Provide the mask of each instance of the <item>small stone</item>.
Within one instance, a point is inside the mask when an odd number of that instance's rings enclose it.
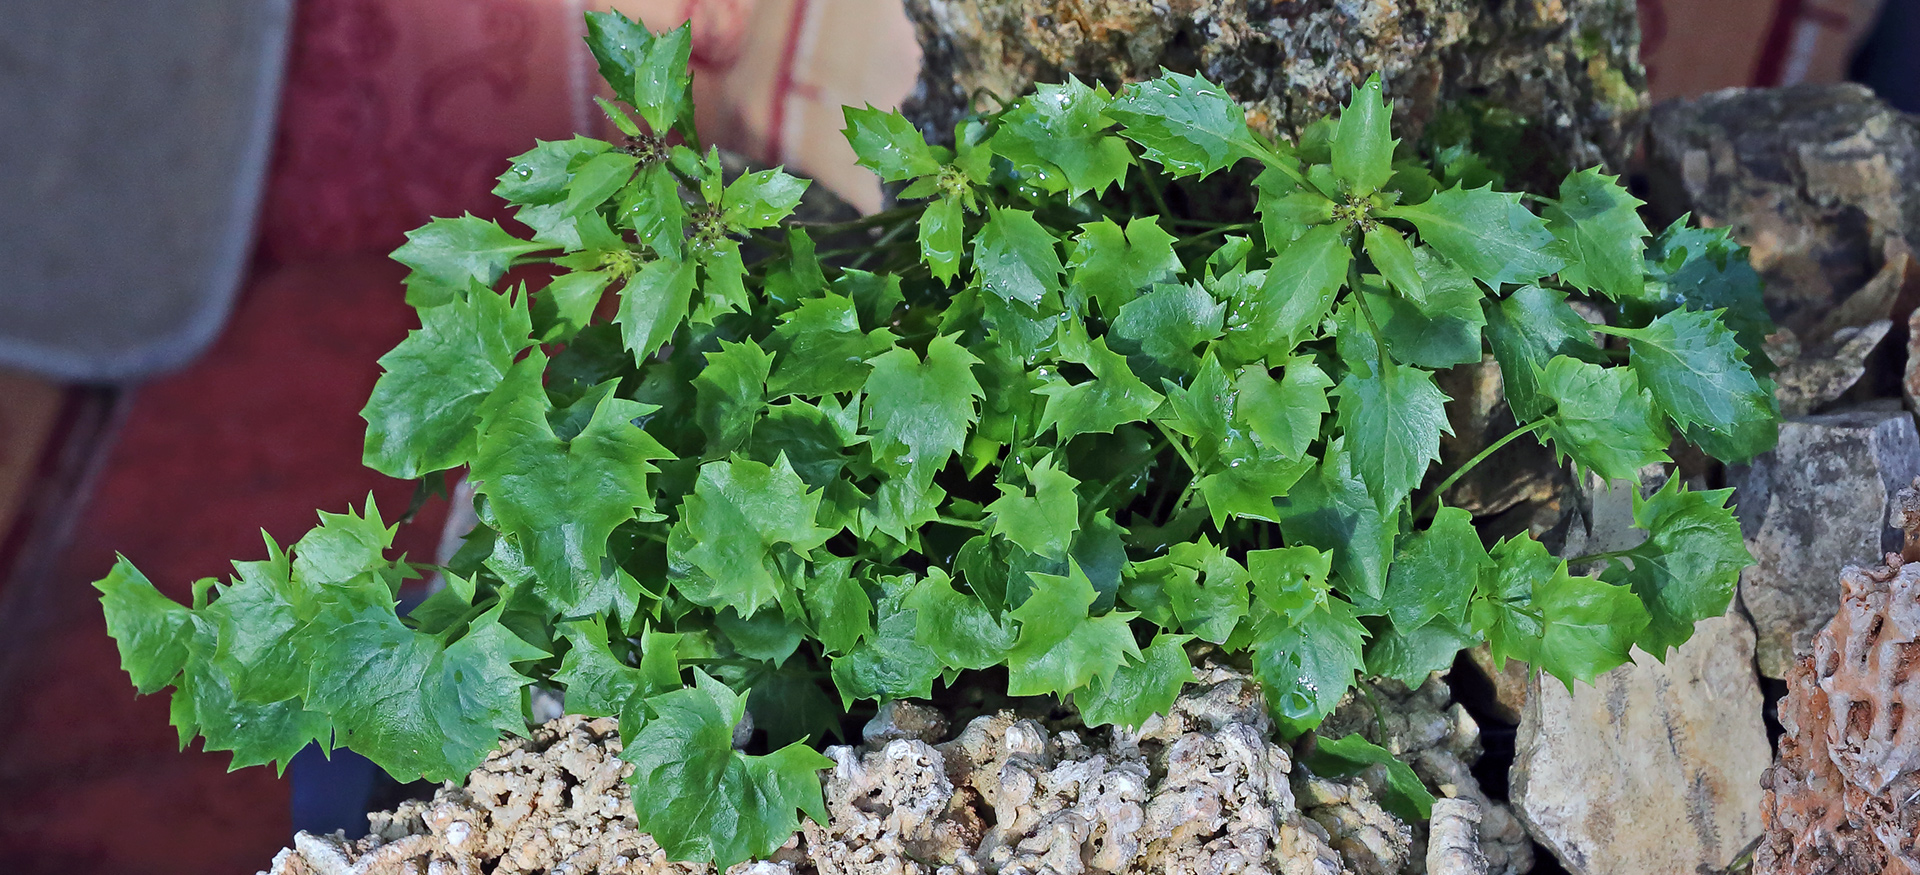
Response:
[[[902,700],[891,700],[880,705],[876,714],[862,729],[862,739],[870,748],[879,748],[896,739],[912,739],[934,745],[945,739],[950,724],[942,712],[928,705]]]
[[[1664,102],[1652,112],[1650,162],[1653,208],[1669,217],[1690,211],[1701,225],[1730,228],[1736,240],[1750,247],[1751,263],[1765,281],[1764,298],[1775,321],[1792,332],[1810,358],[1829,346],[1834,332],[1887,318],[1899,288],[1873,287],[1871,281],[1890,264],[1920,248],[1920,119],[1895,111],[1862,86],[1849,84],[1768,89],[1727,89],[1692,100]]]
[[[1495,715],[1505,722],[1512,724],[1518,723],[1526,701],[1530,669],[1527,663],[1509,658],[1503,666],[1496,666],[1492,656],[1490,646],[1483,643],[1468,651],[1469,660],[1493,688],[1494,697],[1490,705]]]
[[[1850,565],[1873,565],[1884,553],[1901,549],[1901,536],[1889,519],[1890,497],[1920,473],[1920,439],[1910,414],[1896,407],[1871,406],[1830,414],[1795,418],[1782,423],[1778,447],[1756,458],[1750,466],[1729,470],[1742,530],[1756,563],[1741,574],[1740,595],[1759,632],[1758,659],[1762,675],[1783,679],[1796,654],[1806,650],[1814,633],[1832,617],[1839,602],[1838,569]]]
[[[1753,666],[1754,632],[1743,616],[1734,613],[1698,623],[1693,638],[1661,662],[1638,650],[1630,663],[1570,689],[1552,678],[1536,678],[1519,730],[1509,784],[1515,807],[1531,833],[1577,875],[1634,875],[1722,870],[1761,832],[1759,777],[1769,760],[1761,697]]]

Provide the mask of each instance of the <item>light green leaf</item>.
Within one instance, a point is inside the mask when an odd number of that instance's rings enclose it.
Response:
[[[1056,467],[1051,456],[1030,467],[1027,475],[1030,491],[1005,483],[996,484],[1003,495],[985,508],[991,516],[991,531],[996,535],[1007,538],[1030,552],[1056,560],[1065,558],[1074,533],[1079,527],[1078,501],[1074,490],[1080,482]]]
[[[858,163],[874,171],[883,182],[895,182],[940,173],[940,162],[913,124],[897,111],[883,111],[869,105],[863,109],[850,106],[843,107],[843,114],[847,127],[842,131],[854,150]]]
[[[1355,87],[1351,97],[1340,115],[1331,139],[1331,166],[1336,178],[1345,183],[1354,195],[1365,196],[1382,187],[1392,176],[1392,156],[1398,142],[1390,133],[1391,107],[1383,101],[1383,90],[1379,73],[1375,72],[1363,83]]]
[[[801,598],[813,623],[815,636],[829,653],[847,653],[874,634],[872,602],[858,580],[851,576],[852,559],[835,558],[814,563]]]
[[[1493,562],[1474,528],[1471,514],[1460,508],[1442,507],[1426,530],[1409,537],[1391,567],[1383,603],[1388,617],[1401,631],[1415,631],[1437,617],[1454,624],[1466,621],[1468,600],[1484,575],[1492,570]]]
[[[938,569],[930,569],[907,597],[905,604],[915,611],[915,640],[933,652],[946,667],[953,669],[981,669],[993,667],[1004,661],[1015,640],[1014,633],[975,595],[956,592],[946,574]]]
[[[711,862],[722,869],[749,859],[768,856],[799,829],[798,809],[819,822],[827,820],[817,771],[832,766],[832,761],[802,744],[791,744],[767,756],[750,756],[732,749],[733,730],[745,714],[746,700],[696,668],[694,686],[650,698],[645,705],[651,717],[623,749],[621,756],[635,767],[631,778],[637,827],[654,838],[674,861]]]
[[[964,214],[961,200],[957,196],[943,195],[929,204],[922,215],[917,232],[923,259],[936,280],[943,284],[950,282],[957,273],[965,243]]]
[[[670,536],[669,551],[699,573],[676,583],[681,595],[696,604],[714,608],[731,607],[745,617],[786,596],[798,583],[779,567],[779,549],[803,558],[835,533],[816,524],[822,492],[807,489],[783,455],[771,466],[739,457],[702,464],[693,492],[683,500],[679,522]]]
[[[1414,259],[1414,251],[1400,232],[1385,224],[1376,224],[1364,232],[1364,247],[1376,270],[1399,292],[1417,305],[1425,305],[1427,301],[1426,285]]]
[[[705,456],[708,460],[723,457],[739,446],[753,431],[755,421],[766,408],[766,386],[773,358],[749,338],[740,342],[721,341],[719,350],[705,354],[706,365],[693,380],[697,398],[697,420],[707,439]]]
[[[985,395],[969,368],[981,362],[948,336],[939,336],[930,341],[924,361],[907,349],[895,348],[870,360],[872,371],[868,379],[862,421],[864,432],[873,435],[874,459],[911,472],[924,482],[963,446],[968,428],[977,418],[975,401]]]
[[[384,370],[360,416],[368,422],[364,456],[365,464],[389,476],[408,479],[467,463],[473,456],[479,404],[500,382],[517,354],[532,343],[530,319],[524,297],[515,299],[476,287],[463,299],[420,310],[422,326],[379,360]]]
[[[771,227],[790,214],[799,203],[810,182],[785,173],[777,168],[742,175],[726,186],[722,199],[723,205],[722,222],[730,228],[743,230]]]
[[[843,703],[849,705],[855,700],[881,698],[929,698],[933,680],[941,674],[943,663],[933,650],[918,642],[918,612],[905,603],[917,584],[911,575],[880,580],[882,597],[876,606],[878,620],[875,635],[845,656],[833,659],[830,672]]]
[[[1330,410],[1326,392],[1334,385],[1332,379],[1317,365],[1312,357],[1303,355],[1284,359],[1282,378],[1275,382],[1266,367],[1258,365],[1241,368],[1234,383],[1238,399],[1236,415],[1248,428],[1263,448],[1285,459],[1303,458],[1312,440],[1319,436],[1323,417]]]
[[[535,148],[513,158],[509,169],[499,177],[493,194],[517,205],[529,205],[555,202],[564,199],[573,167],[612,148],[608,142],[576,135],[573,139],[549,142],[536,140]]]
[[[1556,356],[1564,355],[1587,361],[1602,362],[1604,358],[1592,337],[1591,325],[1567,304],[1565,293],[1526,285],[1498,302],[1488,299],[1484,309],[1488,320],[1486,334],[1500,368],[1505,395],[1518,423],[1534,422],[1547,413],[1552,402],[1540,394],[1537,375]]]
[[[564,686],[566,712],[591,716],[619,716],[633,697],[645,698],[681,688],[676,649],[681,636],[677,634],[648,632],[642,634],[641,665],[637,669],[620,661],[611,650],[605,621],[597,618],[560,623],[558,627],[571,646],[552,680]]]
[[[1497,290],[1502,283],[1530,283],[1563,267],[1564,260],[1548,251],[1554,238],[1541,220],[1522,205],[1518,194],[1493,191],[1487,187],[1469,190],[1458,187],[1436,193],[1422,204],[1397,206],[1384,212],[1387,216],[1413,222],[1424,241],[1480,281]]]
[[[1545,431],[1552,440],[1557,459],[1570,455],[1579,465],[1609,479],[1633,479],[1642,466],[1669,460],[1665,449],[1671,442],[1670,432],[1630,368],[1605,368],[1565,356],[1556,356],[1538,376],[1541,394],[1556,406]]]
[[[1646,541],[1621,555],[1601,576],[1608,583],[1629,585],[1645,606],[1652,619],[1638,643],[1645,650],[1663,659],[1669,647],[1677,647],[1690,639],[1696,622],[1725,614],[1742,569],[1753,563],[1731,509],[1725,505],[1732,489],[1697,492],[1685,488],[1675,476],[1653,496],[1634,500],[1634,525],[1649,533]]]
[[[1335,389],[1338,424],[1345,435],[1355,473],[1366,482],[1383,512],[1397,506],[1421,481],[1429,464],[1438,458],[1440,435],[1453,433],[1443,405],[1449,399],[1436,387],[1431,372],[1394,363],[1391,359],[1345,362],[1350,369]]]
[[[1133,83],[1123,90],[1106,113],[1126,126],[1121,135],[1145,148],[1146,157],[1163,165],[1172,176],[1207,175],[1228,167],[1244,157],[1260,157],[1268,152],[1247,125],[1244,110],[1222,89],[1203,78],[1166,71],[1157,79]]]
[[[1302,763],[1315,775],[1335,779],[1351,777],[1376,764],[1385,766],[1387,775],[1386,789],[1381,798],[1382,805],[1406,823],[1425,822],[1431,815],[1431,808],[1435,799],[1411,768],[1385,749],[1370,742],[1358,733],[1339,738],[1317,737],[1311,753],[1302,758]]]
[[[1176,570],[1186,570],[1194,573],[1165,575],[1161,582],[1169,609],[1178,621],[1182,630],[1216,644],[1226,642],[1249,611],[1249,572],[1223,550],[1204,536],[1197,540],[1172,545],[1165,560]]]
[[[1245,301],[1235,300],[1224,325],[1233,359],[1240,361],[1277,360],[1288,356],[1298,344],[1314,334],[1331,309],[1335,295],[1346,282],[1351,252],[1340,228],[1334,225],[1319,225],[1288,245],[1273,261],[1257,294]]]
[[[1121,180],[1131,163],[1131,154],[1123,141],[1107,131],[1115,121],[1102,114],[1112,100],[1103,87],[1091,89],[1070,74],[1065,84],[1037,84],[1035,93],[1019,100],[1012,109],[1000,116],[999,125],[989,144],[994,153],[1008,159],[1016,169],[1049,191],[1066,190],[1071,197],[1090,191],[1097,197],[1110,185]]]
[[[489,288],[498,281],[515,257],[548,248],[544,245],[518,240],[494,222],[467,215],[460,218],[437,218],[425,226],[407,233],[408,242],[392,252],[392,258],[412,269],[407,278],[408,302],[418,307],[428,307],[448,302],[464,294],[474,281]]]
[[[1097,300],[1103,315],[1112,320],[1126,303],[1134,299],[1138,290],[1175,277],[1183,267],[1172,247],[1175,238],[1160,227],[1153,216],[1139,216],[1129,220],[1124,230],[1110,219],[1084,224],[1080,235],[1075,239],[1067,266],[1070,276],[1069,298],[1074,301]]]
[[[772,399],[794,394],[811,397],[859,390],[865,383],[870,369],[867,360],[893,346],[893,335],[884,328],[862,333],[854,301],[843,295],[829,294],[806,300],[782,317],[782,321],[766,342],[767,349],[778,354],[768,382],[767,395]]]
[[[1597,167],[1569,174],[1560,186],[1559,200],[1544,210],[1549,229],[1555,239],[1551,251],[1566,262],[1560,271],[1561,280],[1583,292],[1600,292],[1616,300],[1636,300],[1648,297],[1642,257],[1649,231],[1636,210],[1645,203],[1629,194],[1616,177],[1603,175]]]
[[[619,525],[654,506],[646,475],[658,472],[650,462],[673,458],[656,440],[631,422],[653,410],[652,406],[607,395],[597,403],[587,426],[569,442],[558,438],[548,420],[550,405],[539,383],[517,385],[511,376],[498,392],[506,394],[486,417],[470,476],[502,527],[516,538],[550,600],[571,604],[579,598],[580,588],[599,577],[608,536]],[[518,365],[537,378],[546,361],[538,352]]]
[[[1060,277],[1064,270],[1056,250],[1054,237],[1026,211],[998,208],[990,210],[988,221],[974,240],[974,258],[982,289],[1004,300],[1036,305],[1049,293],[1061,291]]]
[[[1109,679],[1096,679],[1091,687],[1074,695],[1074,701],[1085,724],[1090,727],[1113,725],[1138,728],[1152,715],[1168,713],[1185,684],[1194,681],[1194,670],[1183,646],[1192,636],[1160,632],[1142,653],[1139,661],[1122,664]]]
[[[643,264],[620,292],[620,306],[615,321],[621,325],[623,341],[636,363],[643,362],[667,342],[687,317],[694,284],[696,261],[682,261],[673,257],[664,257]]]
[[[1332,712],[1365,665],[1362,654],[1365,629],[1354,617],[1351,606],[1341,599],[1330,598],[1293,622],[1280,615],[1269,616],[1255,627],[1251,645],[1254,672],[1283,732],[1294,735],[1311,728]]]
[[[1725,435],[1738,434],[1749,421],[1772,419],[1773,401],[1749,369],[1734,333],[1712,312],[1677,310],[1663,314],[1643,329],[1610,329],[1628,338],[1630,354],[1629,363],[1663,411],[1683,430],[1697,425]]]
[[[124,667],[140,694],[152,693],[174,682],[187,663],[190,639],[193,634],[192,615],[188,608],[159,593],[142,573],[123,556],[118,556],[108,576],[92,583],[101,593],[109,634],[114,638]]]
[[[1092,618],[1087,613],[1095,598],[1095,591],[1077,562],[1072,562],[1068,575],[1029,573],[1034,592],[1009,614],[1020,623],[1018,638],[1006,657],[1009,670],[1008,695],[1019,696],[1054,694],[1063,696],[1085,687],[1096,677],[1109,684],[1124,660],[1138,660],[1142,657],[1127,624],[1134,614],[1115,612]]]
[[[1104,338],[1095,338],[1087,347],[1085,355],[1072,358],[1093,372],[1093,379],[1072,385],[1057,376],[1035,391],[1048,398],[1037,430],[1043,432],[1050,426],[1057,426],[1057,445],[1064,446],[1078,434],[1111,433],[1121,424],[1146,420],[1164,400],[1129,370],[1125,357],[1110,350]]]

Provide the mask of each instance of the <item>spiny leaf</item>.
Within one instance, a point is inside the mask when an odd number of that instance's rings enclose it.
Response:
[[[1278,359],[1289,355],[1298,344],[1313,334],[1331,309],[1335,295],[1345,282],[1352,253],[1336,225],[1319,225],[1285,248],[1266,272],[1264,283],[1251,299],[1234,301],[1225,323],[1229,346],[1237,360]]]
[[[1400,630],[1416,630],[1436,617],[1455,622],[1465,621],[1468,599],[1483,575],[1494,565],[1473,526],[1471,514],[1459,508],[1442,507],[1427,529],[1409,538],[1392,565],[1383,601],[1388,616]]]
[[[1140,660],[1140,653],[1126,624],[1135,614],[1111,613],[1092,618],[1087,614],[1096,594],[1077,561],[1066,575],[1032,573],[1033,593],[1009,614],[1020,623],[1018,638],[1006,657],[1009,670],[1008,694],[1016,696],[1053,694],[1062,696],[1086,686],[1097,677],[1109,684],[1124,660]]]
[[[651,716],[620,755],[635,767],[631,777],[637,826],[656,840],[673,859],[713,863],[722,868],[753,858],[769,855],[800,827],[796,809],[821,822],[827,820],[817,770],[832,766],[832,761],[799,743],[793,744],[765,756],[750,756],[732,749],[733,730],[745,713],[746,700],[696,668],[694,686],[650,698],[645,704]]]
[[[1645,203],[1630,195],[1615,177],[1603,175],[1597,167],[1571,174],[1560,184],[1559,200],[1545,210],[1548,227],[1555,239],[1552,251],[1566,262],[1559,274],[1566,283],[1584,292],[1600,292],[1618,301],[1646,298],[1646,282],[1639,259],[1649,232],[1636,210]]]
[[[783,455],[771,466],[738,457],[702,465],[693,492],[685,499],[668,548],[700,573],[679,583],[679,592],[694,603],[716,608],[731,607],[746,617],[784,596],[796,583],[779,567],[777,548],[784,548],[803,558],[835,533],[816,524],[822,493],[808,490]]]
[[[897,111],[883,111],[869,105],[863,109],[850,106],[843,107],[844,119],[847,125],[843,132],[854,150],[858,163],[874,171],[886,183],[939,173],[940,163],[920,134],[908,120]]]
[[[1689,641],[1696,622],[1724,614],[1742,569],[1752,563],[1733,512],[1726,504],[1732,489],[1697,492],[1685,488],[1675,476],[1651,497],[1634,499],[1634,526],[1649,533],[1646,541],[1626,552],[1601,575],[1605,582],[1628,585],[1644,604],[1652,619],[1638,643],[1646,651],[1663,658],[1668,649]]]
[[[1193,667],[1182,645],[1193,637],[1160,632],[1142,653],[1139,661],[1123,663],[1108,680],[1096,679],[1088,689],[1073,696],[1084,723],[1091,727],[1114,725],[1138,728],[1152,715],[1168,713],[1183,687],[1194,679]]]
[[[1091,89],[1070,74],[1065,84],[1037,84],[1036,93],[1020,100],[1013,109],[1001,116],[999,126],[990,143],[994,153],[1006,158],[1019,170],[1050,191],[1064,190],[1073,197],[1089,191],[1097,196],[1124,176],[1132,158],[1124,142],[1107,131],[1115,121],[1103,114],[1112,99],[1103,86]]]
[[[906,598],[906,605],[915,611],[915,640],[933,652],[946,667],[954,669],[983,669],[998,665],[1004,660],[1015,639],[1013,631],[974,595],[957,592],[944,572],[931,568]]]
[[[1631,369],[1605,368],[1565,356],[1556,356],[1538,376],[1542,395],[1557,406],[1546,427],[1558,457],[1571,456],[1577,463],[1609,479],[1633,479],[1643,466],[1669,460],[1666,451],[1672,436]]]
[[[172,683],[185,666],[192,628],[191,613],[187,608],[159,593],[142,573],[123,556],[119,556],[109,574],[92,585],[101,592],[109,633],[116,641],[124,667],[140,694],[152,693]]]
[[[1046,295],[1061,291],[1060,277],[1064,270],[1059,259],[1053,236],[1035,220],[1031,212],[1008,209],[996,209],[990,212],[989,220],[974,241],[974,259],[982,286],[986,291],[1005,300],[1035,305]]]
[[[1485,187],[1471,190],[1457,187],[1436,193],[1422,204],[1397,206],[1386,211],[1385,215],[1410,221],[1418,228],[1423,242],[1431,246],[1479,280],[1498,290],[1501,283],[1530,283],[1563,267],[1565,260],[1547,251],[1553,237],[1541,220],[1522,205],[1518,194],[1497,192]]]
[[[1166,72],[1160,77],[1128,85],[1106,112],[1125,126],[1122,135],[1146,148],[1146,157],[1163,165],[1173,176],[1208,175],[1231,165],[1243,157],[1259,157],[1267,152],[1246,123],[1244,110],[1219,87],[1201,77]]]
[[[1074,358],[1092,372],[1094,379],[1072,385],[1057,376],[1034,392],[1048,397],[1038,428],[1042,433],[1051,426],[1057,426],[1057,440],[1063,446],[1077,435],[1089,433],[1111,433],[1121,424],[1145,420],[1159,407],[1163,399],[1129,370],[1125,358],[1109,349],[1104,338],[1096,338],[1088,344],[1086,354]]]
[[[863,431],[874,436],[875,459],[903,468],[922,478],[929,477],[964,445],[967,427],[978,419],[974,401],[985,394],[969,369],[980,362],[950,337],[940,336],[930,342],[924,360],[907,349],[896,348],[872,359],[862,417]]]
[[[1070,276],[1069,297],[1075,301],[1095,300],[1103,313],[1110,319],[1143,288],[1174,277],[1182,268],[1172,246],[1175,238],[1160,227],[1154,217],[1135,217],[1128,222],[1124,230],[1110,219],[1081,225],[1081,234],[1075,239],[1067,266]]]
[[[1391,107],[1383,101],[1380,75],[1376,72],[1355,88],[1338,121],[1331,139],[1331,166],[1336,177],[1347,184],[1353,194],[1363,196],[1373,193],[1392,177],[1392,155],[1399,141],[1390,136]]]
[[[407,233],[408,242],[391,253],[393,259],[412,269],[407,278],[408,302],[419,307],[428,307],[448,302],[463,294],[475,281],[490,289],[517,256],[548,248],[543,244],[520,241],[493,222],[467,215],[460,218],[436,218],[426,226]]]
[[[364,459],[368,466],[395,478],[410,478],[464,464],[473,457],[480,402],[497,387],[517,354],[530,345],[532,328],[524,297],[510,297],[474,286],[466,298],[420,310],[422,326],[379,360],[384,370],[360,416],[368,422]]]

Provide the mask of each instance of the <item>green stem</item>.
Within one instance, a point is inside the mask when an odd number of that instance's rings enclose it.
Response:
[[[1149,170],[1145,164],[1138,164],[1142,178],[1160,216],[1171,216],[1171,212],[1164,198],[1161,182],[1153,171]]]
[[[1577,566],[1624,557],[1632,553],[1631,549],[1612,551],[1592,554],[1588,554],[1567,560],[1569,566]]]
[[[876,252],[886,250],[901,232],[910,227],[917,227],[917,222],[902,222],[891,227],[862,254],[848,266],[852,269],[858,269],[868,262]],[[902,245],[913,241],[902,241]]]
[[[1261,151],[1256,157],[1265,165],[1279,171],[1299,186],[1305,188],[1310,187],[1308,181],[1302,172],[1297,168],[1296,163],[1280,153],[1278,149],[1262,141],[1261,146]]]
[[[930,201],[921,201],[910,205],[897,207],[851,220],[836,222],[809,222],[799,221],[786,223],[790,226],[800,227],[813,231],[835,232],[887,225],[899,219],[922,214]]]
[[[937,516],[933,522],[979,531],[985,531],[987,527],[986,521],[972,521],[942,516]]]
[[[1414,519],[1419,519],[1434,508],[1442,496],[1465,474],[1503,447],[1522,436],[1533,433],[1548,424],[1549,420],[1541,419],[1513,431],[1490,444],[1449,475],[1435,490],[1428,495],[1414,514]]]
[[[1182,238],[1173,244],[1175,248],[1193,245],[1206,240],[1210,237],[1218,235],[1228,234],[1238,230],[1246,230],[1258,227],[1257,223],[1237,223],[1217,226],[1203,232],[1190,237]]]
[[[1202,475],[1201,470],[1184,445],[1174,437],[1173,433],[1162,423],[1156,422],[1155,426],[1189,468],[1196,483]]]

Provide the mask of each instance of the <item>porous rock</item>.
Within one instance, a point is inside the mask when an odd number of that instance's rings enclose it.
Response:
[[[1457,799],[1472,805],[1474,828],[1470,836],[1462,837],[1458,820],[1441,823],[1438,806],[1431,826],[1412,825],[1410,856],[1423,862],[1434,860],[1434,840],[1462,851],[1470,843],[1481,870],[1492,875],[1516,875],[1530,871],[1534,865],[1533,846],[1523,826],[1509,806],[1490,799],[1470,770],[1482,755],[1479,726],[1461,705],[1452,701],[1451,689],[1437,672],[1413,690],[1391,679],[1369,680],[1368,695],[1349,695],[1319,729],[1317,734],[1336,738],[1355,732],[1384,748],[1411,766],[1417,776],[1442,800]],[[1368,771],[1359,775],[1377,794],[1385,774]],[[1462,864],[1461,854],[1442,853],[1452,866]],[[1465,808],[1451,807],[1451,816],[1466,817]],[[1309,816],[1317,816],[1316,808],[1308,807]],[[1309,794],[1302,794],[1303,804],[1309,801]]]
[[[955,122],[968,110],[993,108],[992,96],[1012,99],[1037,82],[1061,82],[1069,75],[1114,86],[1158,75],[1162,67],[1205,76],[1247,107],[1250,122],[1265,133],[1286,138],[1345,102],[1353,86],[1379,70],[1405,135],[1414,135],[1446,105],[1459,105],[1478,116],[1505,113],[1519,121],[1517,150],[1571,167],[1626,165],[1644,113],[1645,73],[1638,60],[1639,35],[1634,4],[1625,0],[1544,0],[1509,4],[1484,0],[1414,0],[1358,3],[1334,0],[1273,3],[1248,0],[907,0],[923,54],[921,79],[906,109],[929,135],[950,138]]]
[[[1632,662],[1570,689],[1555,679],[1535,676],[1520,723],[1510,781],[1511,800],[1530,832],[1576,875],[1636,875],[1653,872],[1724,871],[1761,831],[1759,778],[1768,760],[1761,696],[1752,664],[1755,634],[1738,612],[1700,622],[1688,643],[1668,654],[1664,663],[1637,649]]]
[[[1672,217],[1689,211],[1701,225],[1729,228],[1738,241],[1750,247],[1751,263],[1765,281],[1763,298],[1782,331],[1769,343],[1769,355],[1782,365],[1779,393],[1787,413],[1802,413],[1840,396],[1867,368],[1867,356],[1887,332],[1889,318],[1904,318],[1920,288],[1920,272],[1908,268],[1920,239],[1920,119],[1891,109],[1862,86],[1847,84],[1768,89],[1729,89],[1690,100],[1664,102],[1652,112],[1650,162],[1653,207]]]
[[[1782,423],[1778,447],[1730,473],[1743,534],[1756,563],[1741,574],[1740,595],[1758,630],[1758,664],[1762,675],[1781,679],[1839,605],[1840,585],[1834,573],[1845,566],[1872,564],[1886,552],[1900,549],[1900,534],[1889,514],[1892,495],[1920,473],[1920,439],[1910,414],[1896,406],[1863,407],[1831,414],[1793,418]]]
[[[1008,711],[975,718],[953,739],[939,743],[938,714],[923,706],[895,707],[875,726],[870,744],[828,748],[834,766],[823,777],[828,823],[803,822],[802,831],[766,861],[737,864],[728,875],[1049,875],[1151,872],[1173,875],[1358,875],[1420,871],[1424,862],[1409,828],[1379,806],[1365,776],[1333,781],[1297,767],[1288,748],[1276,743],[1259,689],[1242,673],[1209,666],[1169,710],[1135,729],[1057,731]],[[529,739],[509,740],[460,786],[446,785],[429,801],[408,801],[393,812],[371,815],[373,833],[358,841],[302,833],[273,860],[272,875],[458,875],[529,873],[582,875],[713,875],[711,865],[673,863],[652,839],[637,831],[615,720],[566,716],[538,728]]]
[[[1909,875],[1920,872],[1920,752],[1920,632],[1920,564],[1906,564],[1896,555],[1889,566],[1845,568],[1839,576],[1842,590],[1838,614],[1818,633],[1812,653],[1798,659],[1787,677],[1788,693],[1780,706],[1780,757],[1764,776],[1766,834],[1754,857],[1756,875]]]

